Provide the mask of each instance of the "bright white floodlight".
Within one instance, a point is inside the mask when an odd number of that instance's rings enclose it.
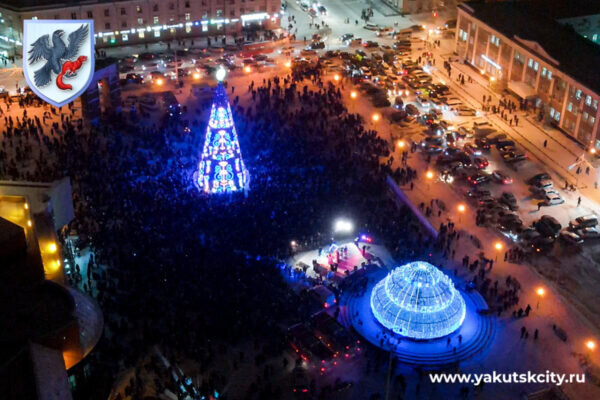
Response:
[[[216,71],[216,79],[220,82],[222,82],[225,78],[226,74],[226,70],[222,67]]]
[[[351,221],[344,219],[339,219],[335,221],[334,226],[334,232],[337,233],[350,233],[354,230],[353,224]]]

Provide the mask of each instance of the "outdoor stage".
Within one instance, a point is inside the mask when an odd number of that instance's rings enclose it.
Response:
[[[449,335],[437,339],[427,340],[414,340],[395,334],[377,321],[371,309],[371,294],[374,286],[395,268],[399,266],[389,253],[385,247],[364,240],[357,243],[350,241],[342,241],[334,246],[326,246],[320,249],[299,252],[289,259],[288,263],[302,276],[302,269],[309,280],[320,281],[331,281],[344,288],[339,301],[339,321],[348,328],[352,327],[358,334],[375,346],[392,352],[398,361],[410,365],[418,365],[423,368],[438,368],[459,363],[463,366],[485,356],[496,335],[496,317],[485,312],[477,312],[488,309],[486,302],[478,292],[465,289],[465,282],[453,279],[454,285],[464,299],[466,310],[464,321],[458,329]],[[332,272],[332,267],[337,263],[337,270]],[[367,250],[362,250],[366,244]]]
[[[297,253],[289,259],[288,264],[292,266],[296,269],[302,269],[303,266],[306,267],[305,273],[308,278],[317,279],[321,278],[326,279],[340,280],[350,275],[355,271],[355,266],[357,271],[370,264],[375,264],[383,268],[390,268],[396,264],[386,249],[382,246],[372,242],[360,241],[358,243],[359,249],[354,241],[348,240],[330,245],[322,247],[320,252],[316,249]],[[337,260],[337,270],[334,272],[331,267]],[[363,252],[363,246],[367,246],[367,250]],[[345,248],[346,252],[340,251]],[[315,260],[317,265],[312,264]]]

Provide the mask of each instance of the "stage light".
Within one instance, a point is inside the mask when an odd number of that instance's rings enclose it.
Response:
[[[352,222],[348,220],[344,219],[339,219],[335,221],[334,226],[334,232],[337,233],[350,233],[353,231],[354,227]]]

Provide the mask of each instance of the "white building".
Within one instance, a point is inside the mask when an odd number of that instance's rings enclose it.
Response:
[[[274,29],[279,27],[281,5],[280,0],[136,0],[111,1],[99,0],[79,1],[67,0],[63,2],[48,0],[0,0],[0,55],[19,54],[23,30],[23,21],[27,19],[93,19],[96,39],[96,47],[158,41],[167,41],[207,35],[240,34],[243,29]]]

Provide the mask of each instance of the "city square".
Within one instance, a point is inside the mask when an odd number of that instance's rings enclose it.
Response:
[[[368,399],[600,399],[598,291],[600,254],[598,169],[600,85],[593,68],[600,55],[594,22],[600,6],[581,0],[568,7],[558,1],[466,2],[255,1],[100,2],[65,4],[0,1],[0,262],[3,280],[2,383],[8,399]],[[95,51],[92,70],[89,87],[73,102],[58,108],[36,95],[24,75],[27,47],[21,21],[92,19]]]

